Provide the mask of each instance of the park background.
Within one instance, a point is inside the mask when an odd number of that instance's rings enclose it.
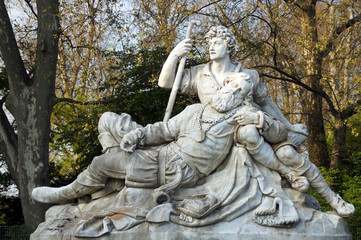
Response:
[[[238,40],[237,52],[231,59],[242,62],[243,67],[258,70],[262,81],[268,84],[270,96],[278,105],[286,117],[292,124],[301,123],[308,125],[309,138],[303,147],[309,151],[311,161],[319,167],[332,189],[356,207],[356,214],[349,218],[349,227],[355,239],[360,239],[361,233],[361,117],[361,99],[360,95],[361,75],[361,1],[347,0],[237,0],[233,1],[211,0],[140,0],[128,1],[102,0],[0,0],[0,104],[0,213],[0,237],[14,233],[12,226],[30,232],[43,220],[45,211],[48,206],[32,202],[29,196],[33,187],[43,185],[60,186],[71,182],[91,161],[93,157],[101,154],[101,147],[97,139],[97,122],[102,113],[109,111],[118,113],[127,112],[139,123],[146,124],[162,120],[170,91],[157,87],[157,80],[162,66],[173,47],[184,38],[189,19],[201,20],[202,25],[193,29],[194,47],[185,65],[190,66],[208,61],[207,44],[203,37],[211,26],[220,24],[232,29]],[[173,115],[181,111],[187,105],[199,100],[188,96],[178,96]],[[309,190],[320,202],[324,211],[331,210],[318,195]]]

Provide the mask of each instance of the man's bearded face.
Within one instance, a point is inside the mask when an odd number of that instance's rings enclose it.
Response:
[[[241,73],[243,74],[235,74],[230,76],[225,79],[225,84],[219,90],[216,94],[212,99],[211,103],[214,108],[219,112],[226,112],[235,108],[242,104],[245,100],[247,95],[251,92],[251,85],[250,78],[247,74]]]
[[[229,92],[225,93],[223,93],[219,91],[212,99],[211,103],[214,108],[219,112],[226,112],[236,107],[235,100],[235,98],[233,94]],[[242,101],[240,104],[244,101],[243,100],[239,100]]]

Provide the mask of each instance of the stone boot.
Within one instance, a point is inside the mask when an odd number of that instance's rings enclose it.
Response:
[[[37,201],[39,202],[46,203],[60,203],[71,199],[80,197],[85,195],[89,193],[93,190],[94,190],[94,187],[90,187],[79,184],[76,180],[74,182],[66,186],[58,188],[52,187],[45,187],[47,186],[34,188],[32,192],[32,198]]]
[[[301,174],[307,178],[309,182],[311,187],[319,194],[334,211],[336,211],[339,216],[344,217],[349,217],[355,213],[355,209],[353,205],[343,200],[340,196],[330,189],[328,184],[320,172],[318,168],[314,164],[309,161],[307,157],[304,157],[303,160],[304,160],[302,165],[294,170],[298,173]]]
[[[301,192],[306,192],[309,186],[308,180],[304,177],[291,170],[291,168],[287,166],[277,159],[274,153],[273,149],[269,144],[265,143],[262,137],[261,140],[257,147],[253,148],[246,147],[251,156],[258,162],[263,165],[267,167],[280,173],[284,177],[288,180],[292,187],[293,188]]]
[[[355,206],[349,203],[348,203],[341,198],[337,193],[335,196],[333,196],[330,202],[328,202],[331,208],[337,212],[339,216],[344,217],[348,217],[354,215],[355,211]]]

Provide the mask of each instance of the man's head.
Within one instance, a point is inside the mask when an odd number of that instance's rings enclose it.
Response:
[[[235,108],[245,102],[249,103],[253,101],[253,83],[249,75],[241,72],[242,73],[235,73],[228,76],[224,81],[217,93],[212,99],[211,103],[214,108],[219,112],[226,112],[230,110]]]
[[[209,44],[210,48],[210,58],[212,59],[215,52],[212,52],[211,48],[215,43],[218,39],[218,43],[224,43],[227,51],[227,54],[232,55],[234,54],[236,50],[237,41],[232,31],[227,28],[223,26],[213,26],[205,36],[205,37]],[[217,49],[213,50],[216,51],[216,50]]]

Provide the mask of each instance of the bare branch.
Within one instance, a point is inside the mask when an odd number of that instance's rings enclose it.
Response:
[[[5,160],[10,172],[12,176],[15,176],[17,171],[17,162],[18,164],[17,157],[17,148],[18,150],[17,141],[17,137],[12,126],[11,125],[2,107],[6,97],[5,97],[1,99],[0,104],[0,151],[2,154]]]
[[[329,81],[326,81],[327,84],[332,93],[333,96],[336,102],[336,105],[339,111],[341,111],[340,104],[337,97],[335,92]]]
[[[341,115],[340,113],[342,119],[346,119],[357,113],[357,108],[361,106],[361,100],[359,100],[354,103],[350,105],[345,109],[341,112]]]
[[[0,99],[0,106],[2,107],[4,103],[5,103],[8,96],[9,95],[6,95]]]
[[[82,105],[91,105],[106,104],[113,103],[119,101],[120,97],[116,97],[114,98],[110,98],[105,100],[91,101],[86,102],[78,101],[73,99],[67,98],[58,98],[56,99],[56,103],[65,102],[77,104]]]
[[[11,94],[17,94],[18,90],[22,88],[22,83],[26,83],[30,80],[28,75],[27,75],[25,67],[20,54],[14,34],[12,26],[4,2],[4,0],[0,0],[0,50],[9,78],[9,85]]]
[[[317,94],[319,94],[321,93],[317,91],[305,84],[300,81],[295,81],[294,79],[282,77],[279,77],[267,74],[260,74],[260,77],[264,76],[271,79],[279,80],[288,82],[293,83],[302,87],[309,91],[313,92]]]
[[[283,1],[287,4],[292,3],[296,6],[302,10],[306,10],[298,3],[296,2],[298,1],[292,0],[285,0]]]
[[[195,13],[199,13],[201,10],[210,6],[223,0],[218,0],[216,1],[212,1],[208,4],[205,5],[194,11],[192,12]]]
[[[25,0],[25,1],[31,10],[32,12],[35,16],[37,19],[38,16],[33,7],[31,3],[31,0]]]
[[[333,48],[334,43],[338,36],[357,23],[361,21],[361,14],[359,14],[346,22],[343,24],[337,27],[332,34],[332,36],[326,45],[326,46],[325,50],[321,51],[320,54],[322,57],[326,57],[330,52]]]
[[[223,10],[219,5],[218,3],[214,3],[216,7],[220,13],[223,18],[225,19],[228,24],[228,25],[232,25],[233,29],[234,27],[234,25],[231,19],[225,14]]]
[[[298,78],[274,66],[270,65],[257,65],[259,66],[254,66],[254,68],[270,68],[280,73],[290,79],[290,81],[293,81],[295,83],[299,83],[297,82],[301,83],[301,79]]]
[[[336,110],[332,101],[330,97],[321,89],[316,89],[311,87],[306,84],[305,84],[298,78],[287,73],[280,69],[273,66],[264,65],[262,66],[257,66],[254,68],[270,68],[280,73],[287,77],[278,77],[267,74],[263,74],[260,76],[264,76],[273,79],[285,81],[293,83],[300,86],[313,93],[318,95],[324,99],[327,103],[329,107],[330,111],[333,115],[338,115],[339,111]]]
[[[262,21],[268,25],[268,26],[271,30],[272,33],[273,31],[273,29],[270,23],[265,19],[257,15],[251,14],[250,17],[253,17],[258,19]]]

